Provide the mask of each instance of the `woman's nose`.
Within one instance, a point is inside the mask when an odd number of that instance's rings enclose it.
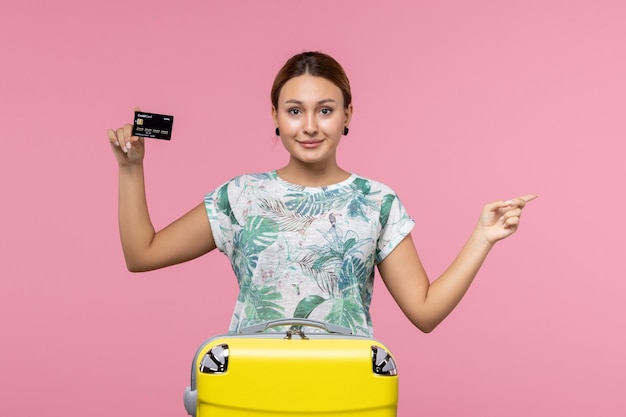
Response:
[[[314,114],[310,114],[308,115],[307,115],[304,121],[304,127],[303,129],[305,133],[309,135],[313,135],[317,133],[318,129],[317,121]]]

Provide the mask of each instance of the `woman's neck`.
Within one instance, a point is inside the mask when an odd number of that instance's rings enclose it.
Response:
[[[307,187],[321,187],[336,184],[349,178],[351,174],[341,168],[336,164],[329,166],[317,166],[309,164],[300,164],[290,161],[290,163],[284,167],[277,170],[277,173],[280,178],[291,183]]]

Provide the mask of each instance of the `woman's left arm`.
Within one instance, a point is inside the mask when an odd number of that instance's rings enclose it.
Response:
[[[536,198],[535,193],[511,200],[493,202],[484,207],[476,227],[457,257],[441,276],[430,284],[430,282],[420,260],[410,234],[378,265],[380,274],[391,294],[403,312],[416,327],[425,332],[431,332],[453,310],[463,297],[494,244],[499,241],[513,234],[518,228],[523,208],[530,201]]]

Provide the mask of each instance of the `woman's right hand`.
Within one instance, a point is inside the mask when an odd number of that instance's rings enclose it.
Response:
[[[145,151],[144,144],[144,139],[136,136],[132,136],[132,124],[127,124],[122,127],[115,129],[108,129],[107,134],[114,154],[120,166],[141,165],[143,161]],[[134,110],[139,112],[139,107]]]

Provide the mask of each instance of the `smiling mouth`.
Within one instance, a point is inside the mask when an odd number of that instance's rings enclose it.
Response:
[[[305,148],[314,148],[319,146],[323,141],[324,140],[309,140],[305,141],[298,141],[299,145]]]

